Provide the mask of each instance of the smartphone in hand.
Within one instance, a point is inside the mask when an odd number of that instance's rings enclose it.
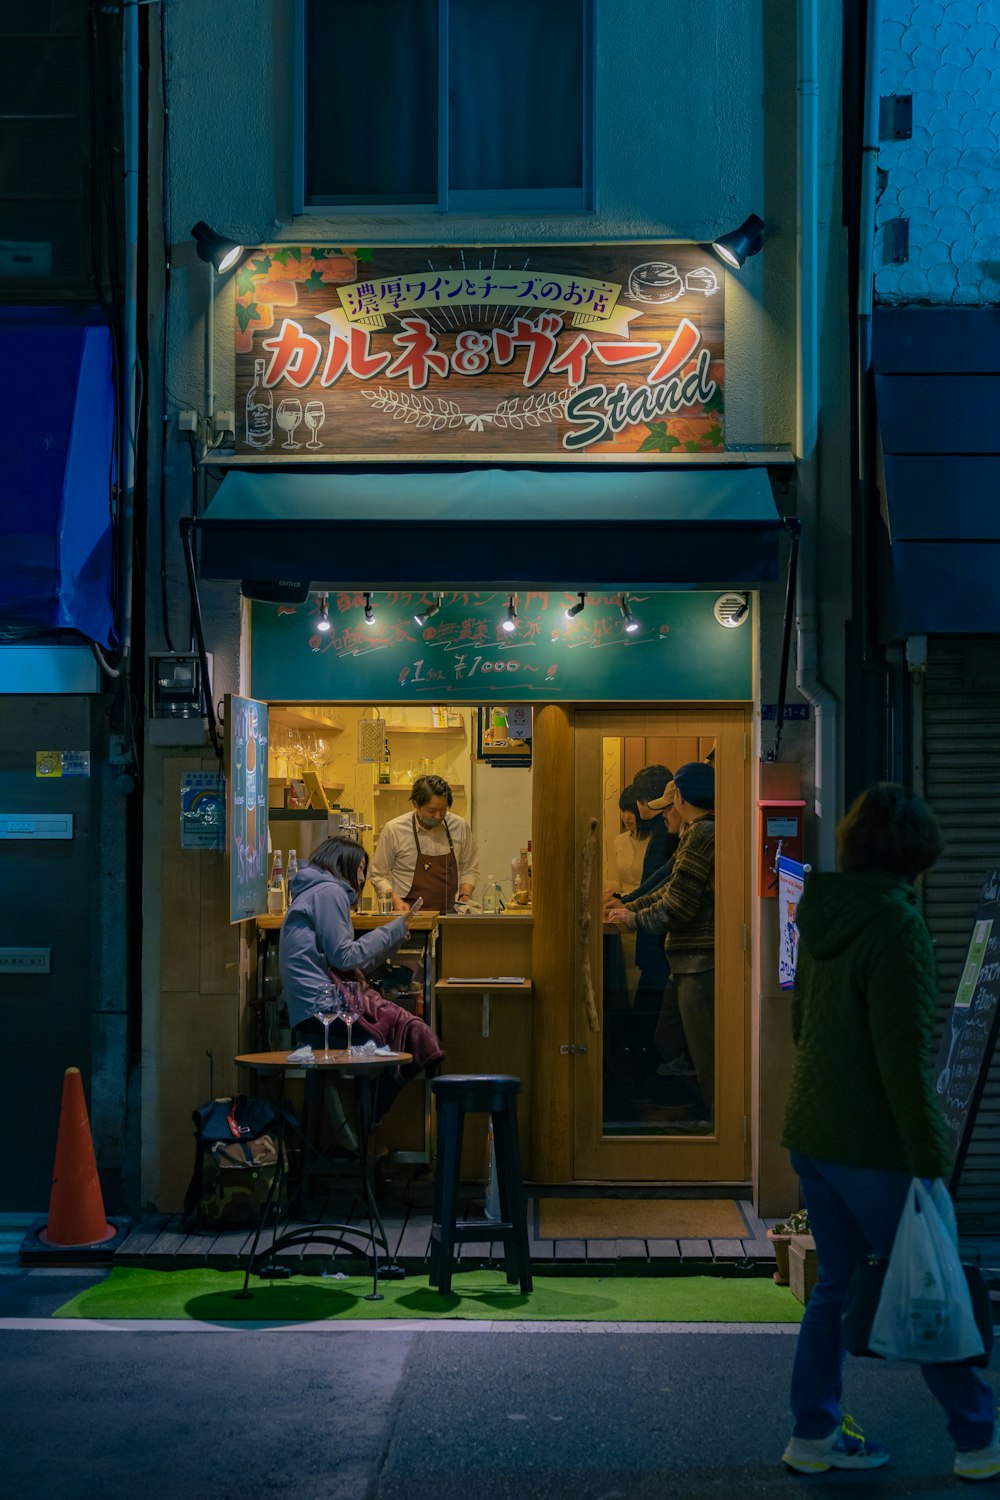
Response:
[[[410,904],[408,915],[413,916],[421,910],[424,904],[423,898],[419,896]]]

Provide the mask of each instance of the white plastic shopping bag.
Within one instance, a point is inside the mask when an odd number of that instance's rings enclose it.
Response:
[[[983,1343],[974,1318],[967,1281],[958,1253],[954,1212],[945,1183],[937,1180],[930,1191],[915,1177],[901,1215],[869,1341],[871,1351],[886,1358],[930,1363],[959,1361],[983,1353]]]

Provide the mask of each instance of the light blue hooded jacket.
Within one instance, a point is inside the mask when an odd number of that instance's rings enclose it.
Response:
[[[406,914],[355,939],[350,912],[358,897],[345,880],[306,863],[292,880],[290,905],[280,934],[279,963],[284,996],[292,1028],[310,1018],[309,1000],[329,981],[328,967],[347,972],[356,967],[366,971],[376,967],[396,949],[406,935]]]

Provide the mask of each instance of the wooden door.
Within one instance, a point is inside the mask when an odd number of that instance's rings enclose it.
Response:
[[[747,1135],[749,954],[747,950],[750,778],[747,750],[749,723],[745,708],[648,709],[577,710],[575,742],[577,912],[579,937],[574,993],[573,1177],[582,1181],[744,1181],[748,1173]],[[673,1006],[674,1030],[680,1013],[674,985],[653,999],[622,938],[622,929],[602,921],[601,902],[608,823],[618,832],[617,795],[642,765],[663,764],[670,768],[713,756],[716,778],[715,931],[714,1004],[692,1007],[690,988],[682,996],[691,1034],[700,1028],[701,1057],[705,1055],[705,1014],[714,1014],[714,1077],[668,1071],[676,1061],[660,1055],[655,1044],[670,1032],[668,1009]],[[709,981],[703,979],[700,995],[707,995]],[[589,870],[589,897],[582,898]]]

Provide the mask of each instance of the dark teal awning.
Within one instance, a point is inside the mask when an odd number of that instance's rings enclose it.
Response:
[[[503,589],[538,585],[567,589],[698,587],[757,584],[775,579],[781,526],[766,469],[748,467],[674,471],[489,469],[406,472],[228,473],[198,527],[201,540],[200,575],[272,584],[281,581],[333,588]]]

